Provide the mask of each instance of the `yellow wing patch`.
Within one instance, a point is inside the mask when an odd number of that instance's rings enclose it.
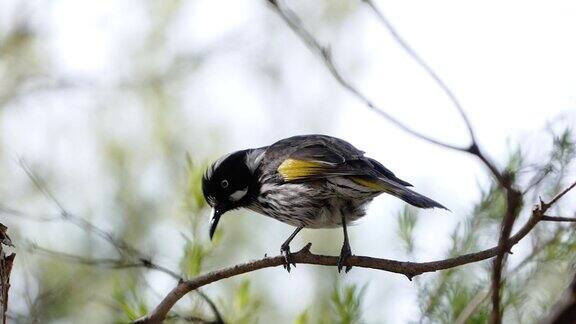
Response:
[[[311,176],[319,173],[323,170],[325,170],[325,166],[323,163],[303,160],[292,159],[288,158],[278,168],[277,170],[285,181],[292,181],[304,179]]]
[[[365,178],[361,177],[349,177],[351,180],[360,185],[374,190],[377,191],[386,191],[389,189],[388,188],[381,184],[375,181],[369,180]]]

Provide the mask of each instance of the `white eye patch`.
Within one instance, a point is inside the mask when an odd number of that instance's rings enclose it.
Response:
[[[229,196],[230,201],[231,201],[235,202],[240,200],[241,199],[247,194],[248,189],[247,187],[241,190],[238,190],[233,193]]]

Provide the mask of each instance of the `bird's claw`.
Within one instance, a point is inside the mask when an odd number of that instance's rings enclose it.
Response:
[[[343,244],[340,255],[337,262],[338,272],[340,273],[343,268],[345,267],[345,272],[348,273],[352,268],[348,261],[348,257],[352,256],[350,245],[346,243]]]
[[[290,263],[291,264],[295,267],[296,267],[296,263],[292,261],[289,245],[282,245],[280,251],[281,253],[284,257],[284,262],[283,266],[290,274],[291,267]]]

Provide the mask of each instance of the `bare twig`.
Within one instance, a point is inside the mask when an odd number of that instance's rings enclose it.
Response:
[[[342,75],[338,67],[334,63],[330,49],[319,42],[308,30],[304,28],[298,16],[286,6],[280,4],[281,0],[268,0],[272,7],[286,23],[307,46],[312,51],[317,54],[322,58],[324,63],[332,75],[338,83],[367,106],[371,110],[387,120],[404,131],[418,138],[442,147],[460,151],[468,151],[469,147],[462,147],[440,141],[421,133],[405,124],[382,109],[372,101],[363,93]]]
[[[415,62],[430,76],[447,96],[459,113],[465,124],[472,142],[475,143],[477,142],[473,128],[469,119],[462,105],[452,90],[432,68],[408,43],[399,33],[389,20],[384,15],[382,11],[370,0],[361,0],[370,7],[384,27],[385,27],[396,41]]]
[[[178,281],[183,281],[182,277],[173,271],[157,264],[147,259],[128,260],[125,258],[94,258],[77,255],[59,251],[56,251],[39,246],[31,242],[29,245],[31,252],[37,253],[71,262],[85,265],[96,266],[113,269],[136,268],[146,268],[165,273]]]
[[[66,209],[56,196],[50,191],[42,179],[37,175],[33,171],[28,165],[24,159],[19,159],[19,163],[22,168],[38,190],[41,192],[56,205],[60,212],[60,217],[64,220],[68,221],[73,224],[89,233],[92,233],[100,237],[112,245],[121,254],[126,254],[143,255],[138,251],[132,247],[125,241],[98,227],[81,217],[78,217]]]
[[[542,217],[542,221],[562,222],[576,222],[576,217],[568,217],[550,216],[546,216],[546,215]]]
[[[560,199],[576,186],[576,181],[573,183],[561,192],[554,197],[550,202],[544,204],[545,209],[544,212],[546,211]]]
[[[198,289],[196,291],[209,305],[216,318],[212,323],[215,324],[223,324],[225,323],[222,316],[214,302],[208,297],[205,293]]]
[[[42,253],[74,262],[82,264],[100,266],[116,269],[135,268],[146,268],[162,272],[170,276],[180,282],[184,281],[183,277],[175,272],[154,262],[146,255],[123,240],[116,237],[111,233],[100,228],[88,221],[69,212],[64,206],[48,188],[40,177],[35,174],[23,159],[19,160],[20,165],[37,188],[48,198],[53,201],[60,211],[60,215],[62,220],[70,222],[86,232],[95,234],[116,248],[121,257],[117,259],[107,258],[91,258],[55,251],[40,247],[34,243],[30,244],[31,249]],[[224,323],[221,315],[213,301],[205,294],[198,292],[199,296],[208,303],[216,318],[216,323]],[[4,209],[4,211],[22,216],[26,214],[12,209]],[[51,218],[40,218],[40,221],[49,221],[54,220]]]

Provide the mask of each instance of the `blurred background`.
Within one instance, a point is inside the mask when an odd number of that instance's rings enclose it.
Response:
[[[294,228],[244,210],[223,217],[215,242],[208,241],[208,210],[203,200],[199,181],[207,164],[229,151],[262,146],[295,134],[321,133],[343,138],[381,162],[420,191],[450,208],[451,212],[431,210],[417,212],[388,195],[377,198],[357,226],[349,228],[353,253],[402,260],[431,261],[496,245],[503,205],[501,194],[482,165],[470,156],[431,145],[408,135],[369,110],[336,83],[320,59],[309,50],[265,1],[148,1],[0,0],[0,221],[9,228],[17,255],[13,272],[9,315],[13,322],[96,323],[125,322],[146,314],[177,282],[168,274],[128,264],[146,259],[186,277],[279,252],[280,245]],[[575,177],[572,161],[576,150],[571,129],[576,120],[576,4],[571,1],[536,2],[494,1],[475,2],[447,1],[379,1],[375,2],[400,32],[457,94],[470,118],[482,146],[500,167],[508,167],[526,192],[525,211],[516,226],[520,226],[539,196],[549,197]],[[400,275],[358,268],[340,275],[335,268],[301,265],[288,274],[281,268],[267,269],[220,281],[203,288],[229,323],[326,323],[485,322],[488,311],[489,261],[439,273],[425,274],[411,281]],[[329,45],[338,68],[384,110],[421,132],[456,145],[470,144],[465,125],[443,92],[401,48],[362,0],[313,1],[291,0],[285,2],[322,44]],[[576,250],[570,224],[542,224],[515,248],[507,269],[509,278],[504,295],[506,322],[531,322],[545,315],[572,276]],[[304,230],[292,244],[293,251],[310,241],[314,252],[337,255],[341,246],[341,230]],[[176,305],[171,321],[184,321],[183,317],[215,318],[206,300],[192,293]],[[573,216],[576,206],[572,197],[554,210],[561,216]]]

